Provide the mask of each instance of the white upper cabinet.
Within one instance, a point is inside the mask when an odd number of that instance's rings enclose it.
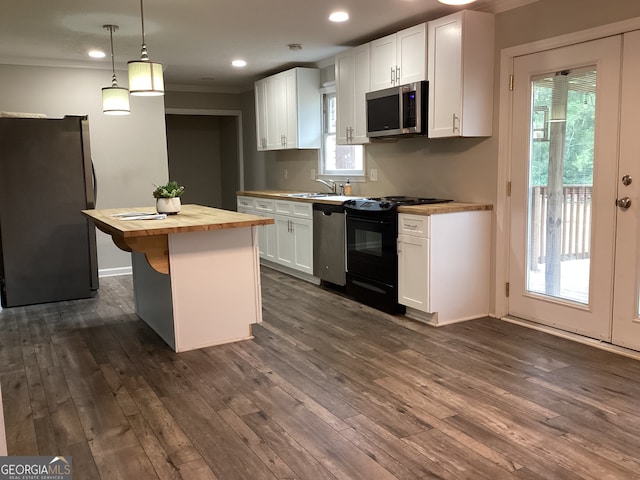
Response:
[[[336,96],[337,106],[337,144],[362,144],[369,143],[369,139],[366,135],[366,109],[365,94],[369,91],[370,71],[369,67],[370,45],[366,44],[353,48],[335,57]]]
[[[258,151],[267,150],[267,138],[268,134],[267,125],[266,89],[266,79],[264,79],[259,81],[255,82],[255,97],[256,119],[256,131],[257,147]]]
[[[321,128],[321,101],[319,91],[319,70],[314,68],[294,68],[255,82],[257,143],[257,150],[305,149],[320,149],[322,135]]]
[[[428,22],[428,70],[429,92],[428,134],[430,138],[459,136],[478,137],[492,136],[494,51],[494,14],[465,10],[436,20]]]
[[[426,34],[426,24],[424,23],[370,42],[370,92],[390,87],[427,79]]]

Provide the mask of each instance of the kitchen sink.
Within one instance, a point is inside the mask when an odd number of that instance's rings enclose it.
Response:
[[[329,197],[335,195],[331,193],[324,193],[308,192],[306,193],[298,193],[286,194],[287,197],[298,198],[316,198]]]

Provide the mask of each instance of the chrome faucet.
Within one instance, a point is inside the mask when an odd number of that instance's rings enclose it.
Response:
[[[329,180],[329,182],[325,181],[326,180],[316,178],[315,181],[321,183],[326,186],[331,190],[332,194],[337,194],[337,188],[336,184],[333,180]]]

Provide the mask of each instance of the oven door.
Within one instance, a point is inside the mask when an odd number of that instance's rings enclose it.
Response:
[[[347,271],[388,284],[395,285],[397,278],[397,214],[393,212],[371,214],[367,215],[366,212],[347,211]]]

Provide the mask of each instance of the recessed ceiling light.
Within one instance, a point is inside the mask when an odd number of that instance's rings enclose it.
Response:
[[[349,15],[347,12],[343,11],[337,11],[332,13],[331,13],[329,17],[329,20],[333,22],[343,22],[348,20],[349,19]]]
[[[89,56],[93,58],[104,58],[106,57],[106,53],[104,51],[98,50],[90,50],[88,53]]]
[[[232,61],[232,66],[240,68],[241,67],[245,67],[247,64],[247,62],[243,60],[239,59],[237,59]]]
[[[477,0],[437,0],[441,3],[448,5],[464,5],[472,3],[476,1]]]

